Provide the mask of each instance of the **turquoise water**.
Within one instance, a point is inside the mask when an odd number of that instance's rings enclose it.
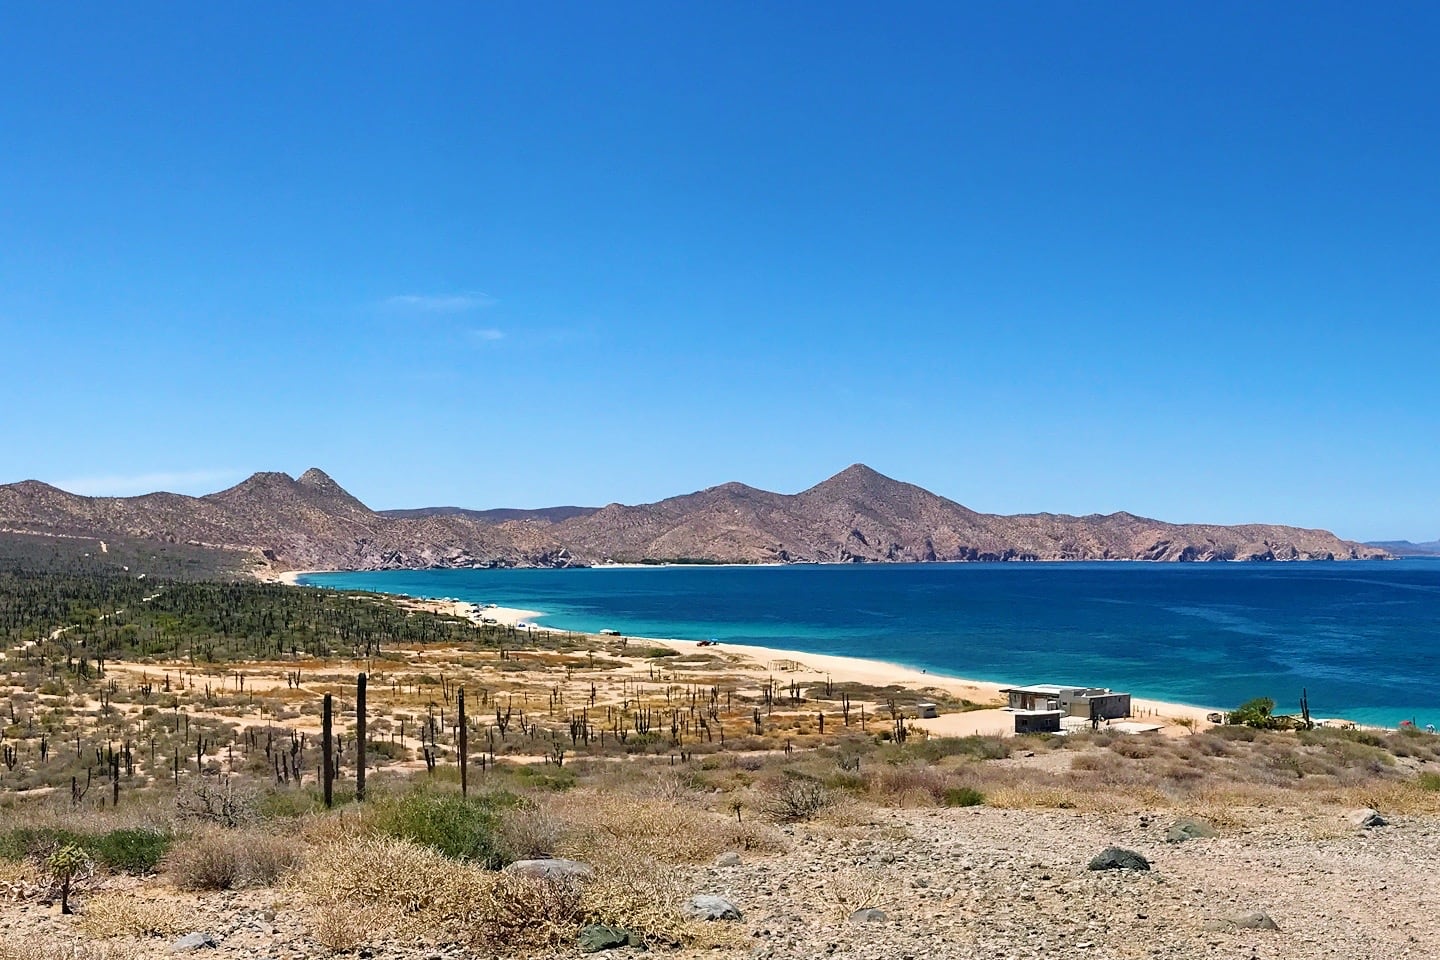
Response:
[[[1404,719],[1440,724],[1440,559],[1381,562],[1258,564],[1165,564],[1123,563],[861,565],[762,567],[686,567],[559,570],[433,570],[309,575],[300,582],[312,585],[464,600],[543,611],[542,625],[585,631],[614,628],[628,635],[704,639],[881,659],[964,677],[1012,683],[1054,682],[1106,686],[1169,701],[1228,708],[1258,695],[1272,696],[1283,710],[1296,710],[1302,688],[1308,688],[1313,714],[1393,726]]]

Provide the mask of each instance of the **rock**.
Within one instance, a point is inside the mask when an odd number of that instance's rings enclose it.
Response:
[[[189,952],[201,949],[211,949],[219,946],[218,942],[213,935],[207,932],[192,932],[172,942],[168,948],[171,953]]]
[[[1358,827],[1365,828],[1381,827],[1388,825],[1388,821],[1375,810],[1370,808],[1363,808],[1352,811],[1348,816],[1352,824]]]
[[[1203,930],[1209,932],[1231,932],[1238,929],[1261,930],[1267,930],[1274,931],[1279,929],[1273,920],[1264,911],[1258,911],[1227,919],[1213,919],[1205,921],[1202,925]]]
[[[853,922],[878,922],[887,920],[887,915],[881,910],[877,908],[863,908],[855,911],[850,914],[849,919]]]
[[[592,867],[582,862],[559,858],[547,858],[516,861],[504,868],[504,872],[534,879],[543,879],[555,881],[583,881],[593,878],[594,872]]]
[[[1191,818],[1181,818],[1167,831],[1165,839],[1169,842],[1176,843],[1198,838],[1212,838],[1218,835],[1216,830],[1207,821]]]
[[[637,937],[622,928],[605,925],[588,925],[580,931],[578,943],[582,952],[591,953],[633,945],[639,945]]]
[[[740,856],[737,852],[731,851],[720,854],[715,861],[715,866],[720,867],[737,867],[741,865],[741,860]]]
[[[1147,871],[1151,869],[1149,861],[1143,856],[1137,852],[1116,847],[1108,847],[1090,861],[1088,869],[1094,871],[1124,869],[1142,871]]]
[[[726,898],[714,895],[701,894],[693,897],[685,904],[682,911],[686,916],[707,921],[738,921],[743,919],[743,914],[736,905]]]
[[[1260,930],[1278,930],[1278,926],[1264,911],[1257,911],[1235,918],[1233,922],[1237,928]]]

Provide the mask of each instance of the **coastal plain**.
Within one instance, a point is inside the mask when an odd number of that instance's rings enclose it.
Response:
[[[276,585],[138,581],[131,577],[98,587],[47,582],[21,597],[97,589],[110,609],[71,604],[21,624],[9,617],[5,669],[12,711],[3,737],[16,762],[0,772],[1,957],[139,958],[189,951],[214,957],[574,957],[596,946],[679,957],[1231,958],[1429,958],[1439,934],[1440,741],[1423,732],[1213,726],[1173,705],[1147,705],[1163,731],[1078,730],[1066,736],[998,736],[996,688],[848,658],[516,627],[534,612]],[[71,914],[59,910],[53,855],[67,843],[84,851],[90,865],[73,879]],[[321,712],[327,695],[335,705],[333,805],[323,803]],[[357,801],[357,675],[367,674],[366,797]],[[1090,869],[1110,846],[1140,855],[1147,868]],[[532,872],[534,862],[580,864],[574,876]],[[916,719],[919,703],[936,704],[936,720]]]

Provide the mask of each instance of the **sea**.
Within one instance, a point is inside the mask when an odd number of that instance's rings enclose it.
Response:
[[[430,570],[311,574],[301,584],[429,598],[449,598],[541,611],[540,626],[589,632],[611,628],[629,636],[708,640],[882,660],[958,677],[1015,684],[1056,683],[1106,687],[1164,701],[1227,709],[1254,697],[1271,697],[1282,712],[1296,712],[1303,690],[1315,717],[1341,717],[1376,726],[1440,725],[1440,558],[1386,561],[1173,564],[1130,562],[608,567],[583,569]]]

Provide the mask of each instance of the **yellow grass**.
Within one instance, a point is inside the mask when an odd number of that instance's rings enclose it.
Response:
[[[125,893],[95,893],[85,898],[79,912],[76,925],[87,934],[100,939],[139,938],[154,936],[174,936],[185,931],[189,922],[186,906],[177,902],[144,898]]]

